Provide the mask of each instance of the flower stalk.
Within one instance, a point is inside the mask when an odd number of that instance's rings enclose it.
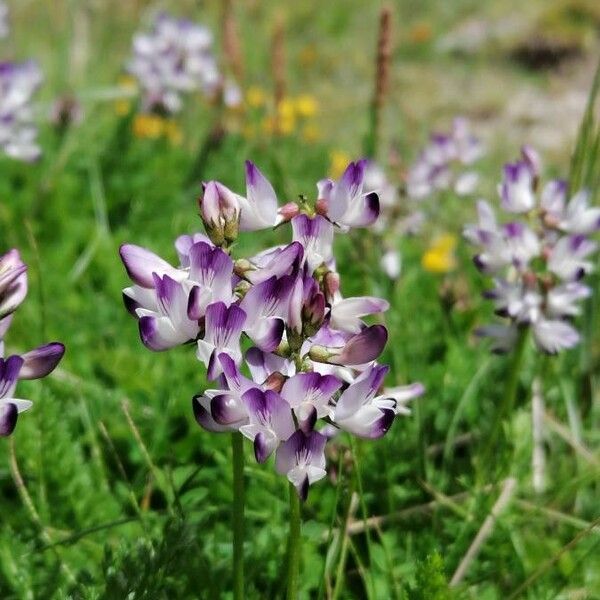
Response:
[[[301,547],[301,515],[300,498],[293,484],[289,482],[289,524],[288,547],[288,569],[287,592],[286,596],[287,600],[297,600],[298,596],[298,584],[300,567]]]
[[[516,344],[512,354],[503,395],[500,406],[497,412],[492,431],[488,439],[484,454],[484,460],[483,465],[486,465],[496,445],[504,419],[511,414],[514,407],[520,372],[521,372],[529,329],[523,328],[519,331]]]
[[[370,118],[370,130],[366,139],[365,152],[367,156],[372,157],[376,155],[379,143],[379,138],[381,127],[381,117],[389,86],[390,72],[390,67],[392,48],[392,13],[389,5],[381,8],[379,27],[376,61],[376,74],[374,91],[371,105]]]
[[[231,436],[233,460],[233,495],[232,518],[233,540],[233,584],[234,600],[242,600],[244,596],[244,563],[243,554],[244,532],[244,511],[245,505],[244,464],[243,435],[238,432],[233,432]]]

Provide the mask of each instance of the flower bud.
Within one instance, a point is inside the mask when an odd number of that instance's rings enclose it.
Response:
[[[317,214],[322,216],[326,216],[328,211],[328,204],[327,200],[321,198],[316,201],[315,208]]]
[[[283,222],[289,221],[293,218],[298,215],[300,210],[298,205],[294,202],[287,203],[279,209],[279,213],[281,217]]]
[[[233,242],[237,239],[239,228],[240,207],[237,195],[220,183],[215,181],[210,181],[204,185],[204,194],[199,201],[201,217],[211,241],[218,246]]]
[[[239,277],[243,278],[248,271],[253,270],[253,267],[249,260],[245,259],[237,259],[234,264],[234,273]]]
[[[322,324],[325,316],[325,298],[322,292],[318,291],[305,301],[302,310],[303,332],[305,336],[312,336],[318,331]]]
[[[323,279],[323,286],[327,299],[331,300],[340,289],[340,278],[338,273],[331,271],[327,272]]]
[[[283,374],[278,371],[275,371],[268,376],[263,385],[267,389],[272,390],[278,393],[281,392],[282,387],[286,380],[286,378]]]
[[[317,345],[313,345],[310,350],[308,354],[309,358],[315,362],[326,363],[331,358],[332,354],[325,346]]]

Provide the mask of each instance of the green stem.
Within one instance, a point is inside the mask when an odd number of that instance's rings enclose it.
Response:
[[[294,486],[290,482],[289,487],[289,499],[290,503],[288,548],[288,567],[287,600],[297,600],[298,596],[298,589],[299,571],[301,552],[301,513],[300,500],[297,492]]]
[[[482,466],[486,465],[495,447],[502,425],[504,419],[511,414],[515,403],[516,393],[528,335],[528,328],[524,328],[519,331],[517,342],[512,354],[503,395],[500,406],[497,412],[492,431],[488,439],[486,449],[483,455],[486,458]]]
[[[235,600],[242,600],[244,597],[244,563],[243,559],[245,490],[244,489],[244,460],[243,437],[239,432],[233,432],[232,437],[233,471],[233,505],[232,518],[233,540],[233,594]]]
[[[371,540],[370,530],[367,526],[368,513],[365,500],[360,467],[359,462],[357,445],[352,437],[350,437],[350,446],[354,464],[356,481],[363,520],[365,527],[366,541],[370,564],[372,559]],[[373,585],[372,574],[369,570],[368,582],[365,578],[365,584],[372,588],[368,591],[373,593]],[[367,572],[365,568],[365,576]]]

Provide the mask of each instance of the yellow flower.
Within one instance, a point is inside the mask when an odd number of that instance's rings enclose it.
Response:
[[[447,273],[453,271],[456,267],[456,258],[454,253],[457,243],[457,237],[451,234],[444,234],[435,239],[422,258],[422,265],[425,270],[434,273]]]
[[[277,109],[277,113],[280,119],[289,119],[287,120],[295,119],[296,114],[294,101],[288,98],[283,98],[278,104]]]
[[[348,165],[351,161],[350,156],[346,153],[342,151],[336,150],[330,151],[330,163],[329,172],[330,176],[334,179],[338,179],[343,173]]]
[[[307,94],[303,94],[296,98],[295,103],[296,110],[299,116],[303,118],[310,118],[315,116],[318,111],[319,106],[317,100],[311,95]]]
[[[254,108],[259,108],[263,106],[266,102],[266,95],[265,91],[261,88],[257,86],[252,86],[247,89],[246,95],[246,102],[249,107]]]
[[[136,137],[144,139],[156,139],[162,136],[166,130],[166,121],[161,116],[146,114],[137,114],[133,124],[133,132]]]
[[[279,118],[277,122],[278,129],[277,133],[281,135],[287,136],[292,134],[295,130],[296,126],[296,121],[294,115],[286,115]]]

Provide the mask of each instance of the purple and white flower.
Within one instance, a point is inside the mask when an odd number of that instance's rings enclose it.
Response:
[[[519,162],[506,164],[504,168],[504,177],[502,182],[499,186],[499,191],[504,211],[515,213],[522,213],[530,211],[536,204],[536,199],[533,187],[534,187],[535,175],[532,171],[530,164],[524,161],[517,161]]]
[[[22,262],[18,251],[14,249],[0,257],[0,437],[11,435],[14,430],[19,414],[31,407],[32,401],[17,398],[13,395],[18,381],[43,378],[54,370],[64,355],[65,349],[63,344],[56,342],[48,343],[21,355],[4,356],[4,341],[16,309],[25,298],[27,291],[27,278],[26,265]]]
[[[332,418],[333,412],[332,396],[342,387],[342,382],[332,375],[321,375],[316,372],[297,373],[285,381],[281,391],[281,395],[293,410],[296,417],[304,430],[312,429],[317,419],[327,416]]]
[[[484,154],[484,148],[480,141],[471,134],[468,121],[462,117],[454,120],[452,130],[448,133],[440,133],[432,134],[428,144],[421,152],[418,158],[409,170],[406,181],[407,193],[409,197],[415,200],[422,200],[441,190],[452,189],[458,196],[467,196],[473,194],[479,181],[478,173],[470,167]]]
[[[324,205],[326,216],[333,222],[345,228],[356,227],[364,227],[374,224],[380,214],[379,196],[373,191],[365,191],[364,187],[366,170],[368,162],[365,158],[356,162],[350,163],[338,181],[322,180],[318,185],[319,199]]]
[[[333,224],[319,214],[312,218],[304,214],[300,214],[292,219],[291,223],[293,231],[293,240],[301,243],[304,249],[304,258],[308,266],[309,272],[312,274],[317,267],[330,262],[333,258],[333,252],[332,248],[333,244],[334,233]]]
[[[336,405],[333,420],[339,427],[360,437],[374,439],[381,437],[388,431],[396,415],[395,408],[395,400],[376,395],[382,385],[385,376],[388,370],[387,366],[373,365],[362,373],[341,395]]]
[[[289,304],[295,280],[292,275],[285,275],[279,278],[274,276],[251,287],[241,301],[240,306],[245,312],[247,316],[244,326],[244,330],[259,349],[269,352],[275,350],[282,340],[285,326],[285,320],[289,311]]]
[[[309,486],[322,479],[326,476],[326,461],[324,451],[327,438],[316,431],[305,433],[301,430],[297,430],[288,440],[277,449],[276,460],[276,469],[279,474],[286,475],[288,480],[294,485],[301,499],[305,500],[308,494]]]
[[[22,63],[12,63],[6,62],[0,64],[0,147],[5,154],[15,159],[30,162],[35,161],[41,154],[41,150],[37,142],[37,129],[34,123],[34,114],[32,106],[33,97],[43,80],[41,71],[35,61],[29,61]]]
[[[364,190],[366,161],[352,162],[338,182],[320,181],[317,196],[312,202],[304,197],[280,207],[273,187],[253,163],[246,163],[247,187],[245,198],[213,180],[206,184],[199,208],[208,235],[181,236],[175,241],[180,266],[174,266],[148,250],[127,243],[121,247],[121,258],[134,285],[124,290],[126,306],[138,319],[143,343],[155,351],[194,341],[198,360],[203,363],[215,387],[195,396],[192,403],[195,420],[206,430],[214,432],[240,432],[253,442],[256,461],[263,463],[275,452],[277,469],[295,485],[301,497],[305,499],[310,485],[326,476],[324,449],[326,428],[340,428],[364,437],[381,437],[397,414],[408,414],[407,401],[423,392],[419,383],[379,393],[387,368],[375,364],[389,337],[384,325],[367,325],[363,318],[388,310],[388,301],[373,297],[343,298],[333,253],[334,230],[371,224],[380,210],[377,195]],[[239,233],[273,227],[290,222],[293,239],[289,244],[268,248],[257,255],[233,261],[229,254]],[[243,374],[242,339],[250,345],[244,356],[250,376]]]
[[[553,353],[575,346],[579,340],[579,335],[570,320],[581,312],[578,304],[590,294],[590,290],[579,281],[595,267],[589,257],[597,251],[597,244],[586,236],[600,228],[600,209],[589,205],[589,194],[584,190],[567,199],[567,183],[561,180],[554,180],[545,185],[538,199],[537,191],[541,161],[532,147],[523,147],[521,160],[506,166],[500,192],[502,207],[515,219],[515,214],[527,214],[527,222],[522,218],[502,225],[498,223],[491,207],[483,201],[478,202],[479,223],[465,227],[464,236],[481,250],[475,257],[475,264],[483,273],[495,275],[494,288],[484,294],[494,302],[497,314],[510,320],[507,326],[490,326],[479,329],[479,333],[495,339],[493,350],[508,351],[516,341],[519,328],[530,327],[537,347],[546,352]]]
[[[122,290],[127,309],[139,320],[140,337],[150,350],[161,351],[196,339],[201,329],[201,322],[210,303],[219,302],[230,305],[234,299],[232,287],[233,273],[233,263],[226,253],[208,242],[182,236],[177,242],[180,259],[185,267],[176,268],[150,251],[138,246],[124,243],[120,250],[121,258],[128,273],[136,285]]]
[[[207,376],[211,381],[223,372],[221,364],[217,359],[219,354],[224,353],[230,356],[237,365],[241,362],[242,356],[240,345],[240,339],[246,317],[245,310],[234,304],[228,307],[222,302],[215,302],[207,307],[205,319],[205,330],[204,337],[197,342],[197,356],[207,369]]]
[[[280,443],[290,438],[295,431],[295,427],[290,406],[279,394],[271,390],[263,391],[257,388],[252,388],[243,394],[242,400],[249,416],[249,424],[240,427],[240,432],[246,437],[254,442],[254,451],[257,462],[262,463],[276,450]]]
[[[20,257],[18,250],[13,249],[0,257],[0,319],[2,319],[16,310],[26,297],[27,291],[27,267]]]
[[[150,32],[135,34],[132,46],[132,55],[127,64],[127,71],[137,78],[143,93],[142,102],[143,109],[147,111],[164,111],[168,113],[176,113],[182,109],[182,94],[199,90],[208,96],[214,96],[222,82],[222,77],[218,68],[213,49],[213,36],[209,29],[185,19],[178,19],[163,13],[157,17]]]

